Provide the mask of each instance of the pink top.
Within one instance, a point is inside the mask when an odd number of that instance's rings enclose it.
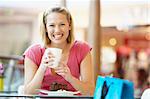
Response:
[[[85,42],[77,41],[75,41],[71,49],[70,48],[70,52],[67,64],[70,69],[71,72],[73,76],[77,78],[78,80],[80,76],[80,65],[83,59],[84,59],[88,52],[90,52],[92,48]],[[76,91],[70,83],[65,80],[62,76],[57,75],[53,75],[51,74],[51,70],[48,68],[45,73],[41,88],[42,89],[49,90],[53,90],[52,88],[52,84],[56,83],[61,86],[63,86],[65,90],[74,91]],[[40,44],[36,44],[31,46],[25,51],[24,55],[29,58],[38,66],[40,66],[41,59],[44,53],[45,49],[45,48],[40,45]]]

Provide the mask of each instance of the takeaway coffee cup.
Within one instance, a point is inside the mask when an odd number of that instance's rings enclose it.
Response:
[[[47,48],[45,51],[46,56],[48,57],[48,54],[49,52],[53,54],[54,56],[54,61],[51,67],[52,68],[54,68],[58,66],[61,58],[62,53],[62,49],[58,48]]]

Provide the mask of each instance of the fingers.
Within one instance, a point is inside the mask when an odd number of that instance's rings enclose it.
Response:
[[[54,61],[54,59],[52,58],[44,58],[43,62],[46,64]]]
[[[54,70],[58,73],[67,73],[69,71],[67,70],[69,69],[65,68],[60,69],[62,68],[58,68]]]
[[[49,53],[47,54],[47,58],[55,58],[55,56],[53,54]]]
[[[67,76],[67,72],[62,70],[63,71],[54,71],[59,75],[60,75],[64,77],[66,74]]]
[[[53,64],[54,60],[53,56],[49,56],[49,58],[45,57],[44,57],[42,61],[43,61],[43,65],[47,67],[51,67]]]
[[[59,66],[55,68],[55,72],[60,75],[64,75],[68,74],[69,70],[68,66],[64,65],[65,64],[60,64]]]

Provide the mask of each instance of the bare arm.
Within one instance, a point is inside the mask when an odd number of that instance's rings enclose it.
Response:
[[[39,69],[38,67],[33,61],[26,57],[25,58],[25,89],[24,87],[25,94],[36,94],[36,89],[39,89],[41,86],[44,75],[44,73],[46,69],[47,68],[43,66],[39,66]]]
[[[94,76],[93,72],[92,63],[91,55],[89,52],[82,62],[80,68],[81,77],[81,81],[80,81],[77,79],[73,77],[72,78],[71,80],[70,78],[70,82],[74,87],[75,88],[80,91],[81,91],[82,94],[89,95],[93,95],[95,87],[94,82]]]

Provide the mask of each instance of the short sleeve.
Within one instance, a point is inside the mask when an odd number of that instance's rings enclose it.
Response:
[[[41,45],[39,44],[34,44],[36,45],[31,45],[24,53],[24,55],[23,53],[24,58],[27,57],[33,61],[37,66],[39,66],[41,61],[42,56]]]
[[[84,42],[78,41],[77,46],[78,50],[77,50],[78,52],[77,57],[80,64],[82,61],[86,56],[92,49],[92,47],[86,42]]]

